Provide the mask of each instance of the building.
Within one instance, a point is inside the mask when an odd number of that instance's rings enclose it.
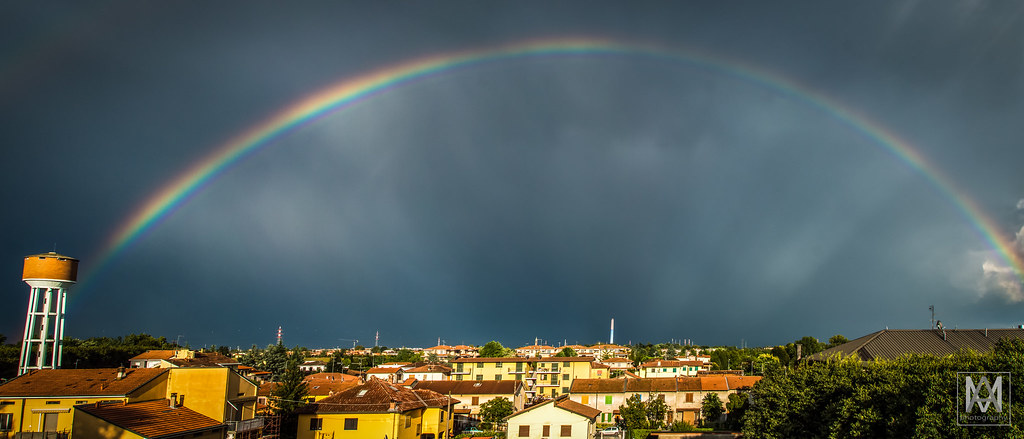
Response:
[[[632,361],[626,358],[616,357],[612,357],[604,360],[600,360],[600,364],[601,363],[608,366],[610,370],[615,371],[626,371],[630,370],[634,368]]]
[[[592,369],[591,364],[596,360],[592,357],[547,357],[536,360],[534,372],[527,379],[527,387],[535,392],[535,396],[552,398],[569,393],[572,380],[580,378],[591,379]]]
[[[503,357],[489,358],[482,357],[478,358],[459,358],[451,362],[454,369],[451,373],[451,379],[457,381],[470,380],[474,381],[493,380],[497,381],[510,380],[526,381],[526,379],[533,370],[533,363],[536,359],[513,357]]]
[[[414,388],[430,390],[443,395],[448,395],[460,401],[453,407],[459,429],[471,425],[476,425],[480,418],[480,406],[493,399],[500,398],[508,399],[516,410],[522,410],[525,405],[525,395],[523,382],[510,380],[498,381],[422,381],[417,383]]]
[[[641,364],[639,371],[640,376],[644,378],[657,378],[687,376],[697,376],[699,371],[710,371],[711,364],[700,361],[690,360],[656,360]]]
[[[188,367],[237,367],[241,364],[235,359],[223,355],[217,352],[207,353],[183,349],[181,350],[150,350],[131,358],[128,362],[132,368],[165,368]]]
[[[452,368],[441,365],[429,364],[418,367],[404,370],[404,376],[406,379],[413,378],[419,381],[449,381],[452,372]]]
[[[313,373],[326,372],[327,366],[324,362],[313,360],[308,360],[303,362],[303,364],[299,365],[299,370],[304,373]]]
[[[173,400],[160,400],[126,403],[99,403],[78,405],[74,407],[73,431],[75,439],[140,439],[149,438],[172,439],[222,439],[226,437],[227,425],[182,406],[176,405]]]
[[[551,438],[555,437],[581,439],[590,439],[596,436],[596,420],[601,412],[593,408],[569,400],[566,395],[517,412],[505,418],[508,427],[507,434],[508,439],[519,438]]]
[[[751,388],[761,377],[716,375],[712,376],[664,378],[615,379],[579,379],[574,381],[571,388],[570,397],[573,401],[600,411],[600,423],[612,423],[620,408],[631,395],[639,394],[644,402],[654,398],[663,399],[671,410],[666,416],[665,422],[671,423],[681,419],[694,424],[700,417],[700,406],[704,396],[710,393],[716,393],[723,402],[728,401],[729,395]]]
[[[59,369],[61,365],[64,328],[64,314],[69,288],[77,282],[78,260],[55,252],[44,253],[24,257],[23,279],[30,287],[30,292],[18,370],[19,376],[31,370],[50,369]]]
[[[878,359],[895,359],[908,354],[920,354],[942,356],[952,355],[963,350],[972,350],[978,352],[990,352],[999,340],[1005,338],[1024,339],[1024,329],[1011,328],[1009,329],[927,329],[921,330],[887,329],[875,332],[809,356],[805,359],[812,361],[822,361],[837,357],[854,357],[862,361],[872,361]]]
[[[106,402],[128,403],[166,398],[168,371],[160,369],[122,369],[44,369],[31,371],[0,386],[0,425],[8,426],[10,431],[17,433],[40,432],[70,432],[72,428],[73,406]]]
[[[365,383],[301,408],[298,412],[297,439],[313,439],[330,438],[335,439],[372,437],[398,439],[437,439],[450,437],[451,407],[457,402],[447,396],[423,389],[408,389],[377,379],[371,379]]]
[[[537,357],[552,356],[558,353],[559,349],[551,346],[534,344],[514,349],[518,357]]]

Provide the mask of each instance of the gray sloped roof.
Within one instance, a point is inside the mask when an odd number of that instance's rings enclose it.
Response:
[[[951,355],[963,350],[971,350],[979,352],[991,351],[997,341],[1004,338],[1024,339],[1024,329],[956,329],[930,330],[888,329],[875,332],[807,357],[808,361],[822,361],[836,356],[845,357],[854,356],[863,361],[869,361],[877,359],[895,359],[908,354],[925,354],[941,356]]]

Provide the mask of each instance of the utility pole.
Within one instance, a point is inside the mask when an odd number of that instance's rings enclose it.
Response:
[[[929,308],[931,312],[931,322],[929,330],[930,329],[934,329],[935,327],[934,305],[930,305]]]

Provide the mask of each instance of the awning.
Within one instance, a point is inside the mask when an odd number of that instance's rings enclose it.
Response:
[[[71,410],[71,408],[53,408],[49,409],[31,409],[31,413],[69,413]]]

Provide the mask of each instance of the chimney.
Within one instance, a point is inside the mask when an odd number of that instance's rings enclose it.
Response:
[[[177,393],[171,393],[170,396],[169,406],[170,408],[174,408],[176,407]]]
[[[122,365],[118,369],[116,377],[117,380],[120,380],[124,378],[126,374],[125,369]]]

